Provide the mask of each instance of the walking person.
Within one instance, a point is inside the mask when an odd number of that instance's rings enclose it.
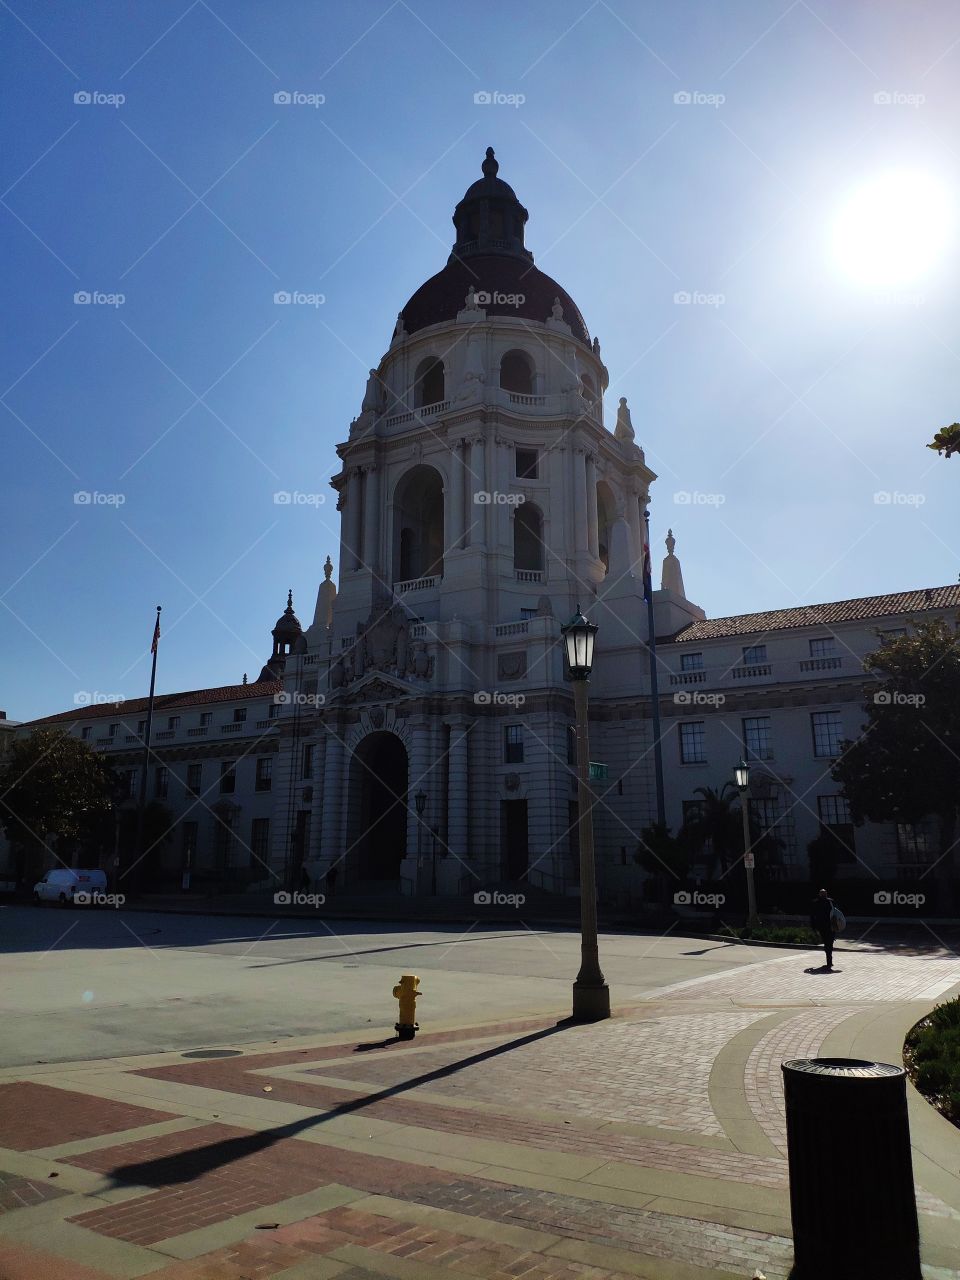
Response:
[[[834,918],[835,905],[825,889],[820,889],[811,906],[810,916],[811,926],[819,935],[825,950],[826,968],[829,972],[833,970],[832,962],[834,935]]]

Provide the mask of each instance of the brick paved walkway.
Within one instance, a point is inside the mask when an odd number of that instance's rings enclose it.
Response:
[[[809,955],[759,962],[730,973],[660,989],[606,1023],[577,1028],[534,1017],[494,1026],[425,1030],[410,1045],[391,1042],[359,1052],[356,1039],[331,1036],[204,1061],[176,1055],[5,1072],[0,1092],[0,1280],[103,1280],[145,1275],[155,1280],[351,1280],[388,1275],[403,1280],[534,1278],[538,1280],[734,1280],[761,1268],[769,1280],[786,1280],[792,1260],[780,1061],[813,1054],[852,1020],[906,1001],[930,1000],[959,976],[956,963],[939,957],[863,953],[826,984],[804,971]],[[918,1186],[928,1280],[960,1280],[960,1178],[940,1170],[935,1187]]]

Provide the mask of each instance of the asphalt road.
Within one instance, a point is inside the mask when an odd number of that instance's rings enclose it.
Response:
[[[570,1010],[570,987],[579,965],[579,936],[573,931],[527,926],[436,925],[412,929],[406,924],[183,915],[103,909],[94,910],[0,906],[0,950],[4,975],[0,996],[0,1066],[112,1057],[158,1051],[218,1047],[317,1033],[370,1028],[374,1037],[393,1027],[397,1008],[391,989],[403,972],[420,974],[423,994],[418,1006],[421,1026],[457,1019],[487,1020],[555,1010],[561,1016]],[[606,934],[601,937],[601,959],[615,1005],[634,1001],[655,988],[762,961],[785,953],[678,936],[675,927],[665,935]]]

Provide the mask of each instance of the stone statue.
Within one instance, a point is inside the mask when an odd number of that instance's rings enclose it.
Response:
[[[620,397],[616,425],[614,434],[616,439],[628,443],[635,443],[635,433],[632,423],[630,411],[625,397]]]
[[[592,348],[594,354],[599,360],[601,353],[599,339],[595,336],[593,339]]]
[[[405,336],[406,336],[402,312],[398,312],[397,319],[394,331],[392,337],[394,341]]]
[[[375,412],[379,410],[381,402],[381,386],[375,369],[370,369],[360,413],[371,411]]]
[[[564,317],[563,308],[560,302],[559,297],[555,297],[551,310],[551,318],[558,321],[563,321]]]
[[[478,304],[476,300],[476,293],[472,283],[468,290],[465,301],[465,309],[471,311],[479,310]]]

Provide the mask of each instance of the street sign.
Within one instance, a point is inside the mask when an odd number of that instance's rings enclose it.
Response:
[[[754,869],[755,865],[755,855],[749,851],[744,856],[744,865],[746,869]]]
[[[589,776],[591,781],[607,780],[608,776],[608,767],[607,763],[589,762]]]

